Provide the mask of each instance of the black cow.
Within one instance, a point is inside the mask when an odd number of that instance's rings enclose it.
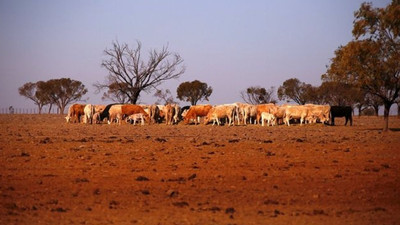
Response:
[[[330,112],[331,116],[331,125],[335,126],[334,121],[335,117],[345,117],[345,127],[350,119],[350,126],[352,126],[352,122],[353,122],[352,118],[352,114],[353,110],[351,106],[331,106]]]

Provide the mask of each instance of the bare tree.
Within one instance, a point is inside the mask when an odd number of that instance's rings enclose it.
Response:
[[[108,89],[107,91],[103,93],[102,100],[106,100],[107,99],[120,103],[124,103],[124,104],[129,102],[128,96],[123,93],[126,92],[128,88],[128,85],[124,83],[111,83],[108,85]],[[121,91],[121,90],[125,90],[126,91]]]
[[[142,45],[138,40],[136,47],[132,49],[126,44],[121,44],[117,41],[112,43],[112,48],[104,50],[104,52],[108,59],[104,60],[101,65],[110,73],[104,83],[99,83],[93,84],[99,92],[104,89],[110,89],[110,84],[115,84],[119,94],[127,96],[130,103],[135,104],[138,100],[142,91],[149,92],[163,82],[168,80],[177,78],[184,73],[185,69],[183,65],[183,60],[179,54],[169,52],[168,47],[164,47],[160,50],[150,50],[149,55],[147,60],[143,60],[142,55]]]
[[[170,90],[168,89],[164,90],[160,89],[159,90],[158,89],[154,95],[154,96],[158,98],[156,104],[159,104],[162,100],[164,103],[165,104],[177,104],[177,103],[174,99]]]
[[[275,91],[275,87],[271,87],[268,89],[263,88],[259,86],[252,86],[243,91],[241,91],[241,98],[247,103],[256,105],[257,104],[272,103],[276,103],[277,101],[274,96]]]

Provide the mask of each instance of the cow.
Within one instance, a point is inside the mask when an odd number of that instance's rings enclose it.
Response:
[[[104,105],[94,105],[95,113],[100,113],[104,110],[106,106]]]
[[[176,125],[181,119],[181,115],[180,117],[181,113],[180,115],[181,107],[177,104],[175,104],[174,106],[174,110],[173,121]]]
[[[109,113],[107,120],[108,118],[108,124],[115,122],[119,124],[121,124],[121,120],[123,119],[122,108],[123,104],[114,104],[109,108],[108,115]]]
[[[144,110],[141,106],[133,104],[123,104],[125,105],[121,105],[121,112],[117,114],[117,118],[120,125],[121,124],[121,120],[125,117],[127,117],[133,114],[135,114],[142,113],[145,121],[150,121],[150,117],[149,116]]]
[[[195,106],[191,106],[187,112],[184,118],[184,122],[185,124],[189,124],[191,120],[194,120],[196,125],[197,125],[198,119],[198,117],[206,117],[209,111],[212,107],[211,105],[193,105]]]
[[[351,106],[331,106],[330,109],[331,121],[331,125],[333,126],[335,125],[334,121],[335,117],[345,117],[345,127],[347,124],[349,120],[350,122],[350,126],[352,126],[353,122],[352,118],[352,114],[353,110]]]
[[[251,125],[252,123],[256,124],[257,122],[257,106],[255,105],[247,104],[244,108],[244,124],[247,124],[247,120]]]
[[[93,116],[92,120],[93,118],[93,123],[97,124],[100,123],[101,123],[100,116],[100,115],[104,110],[106,107],[106,105],[93,105],[94,107],[94,112]]]
[[[228,125],[234,125],[234,120],[237,107],[235,104],[231,104],[229,105],[218,105],[211,108],[208,113],[204,120],[204,124],[209,124],[207,123],[211,120],[213,120],[213,125],[214,125],[216,121],[219,126],[220,124],[220,123],[219,119],[226,118],[228,119]]]
[[[306,104],[305,107],[308,107],[308,114],[306,118],[306,121],[309,123],[315,123],[318,121],[322,122],[320,123],[325,123],[329,121],[330,113],[330,106],[328,105],[322,105]]]
[[[278,110],[278,107],[274,105],[276,104],[270,103],[266,104],[262,104],[256,105],[257,109],[256,122],[257,124],[260,120],[262,111],[263,112],[265,112],[273,114]]]
[[[288,122],[292,119],[300,119],[300,125],[302,125],[303,121],[304,121],[308,114],[308,108],[304,106],[286,106],[284,118],[284,122],[289,126],[290,126],[290,122]]]
[[[186,115],[188,111],[190,108],[190,106],[185,106],[181,108],[180,111],[180,118],[183,119]]]
[[[136,125],[136,123],[140,121],[142,126],[143,124],[144,126],[144,120],[143,116],[144,117],[142,113],[136,113],[138,114],[133,114],[127,117],[126,122],[130,122],[131,124]]]
[[[159,121],[160,115],[160,111],[157,105],[155,104],[151,105],[150,104],[149,111],[150,122],[153,123],[158,123]]]
[[[261,123],[263,127],[264,125],[265,119],[267,122],[267,126],[274,125],[276,120],[275,116],[273,114],[266,112],[262,112],[261,115]]]
[[[272,114],[275,116],[276,122],[277,125],[282,124],[284,123],[284,119],[286,108],[288,105],[286,104],[282,104],[284,105],[277,106],[277,107],[276,111]]]
[[[91,104],[87,104],[84,109],[84,123],[88,123],[93,124],[93,119],[95,112],[95,106]]]
[[[166,125],[173,124],[173,118],[175,114],[175,106],[171,105],[172,104],[169,104],[165,105],[163,109]]]
[[[74,104],[69,107],[69,108],[67,116],[65,118],[67,123],[69,123],[71,120],[72,119],[74,123],[75,123],[77,120],[79,124],[80,122],[80,117],[84,115],[84,111],[85,105],[81,104]]]
[[[115,104],[110,104],[105,107],[103,111],[101,111],[99,117],[99,121],[104,121],[102,120],[107,119],[109,122],[110,120],[110,109],[114,106],[119,106],[117,105],[121,106],[123,104],[119,103],[113,103]],[[115,111],[115,109],[112,110]]]
[[[93,123],[97,124],[101,123],[100,116],[100,112],[96,112],[93,116]]]

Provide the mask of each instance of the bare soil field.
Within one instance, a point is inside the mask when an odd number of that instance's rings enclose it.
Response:
[[[390,117],[390,132],[381,132],[383,117],[354,117],[354,126],[345,128],[343,119],[337,119],[337,126],[328,126],[321,124],[267,127],[253,125],[245,126],[177,125],[173,126],[159,125],[134,126],[129,124],[107,125],[66,124],[63,115],[0,115],[0,224],[363,224],[400,224],[400,118]]]

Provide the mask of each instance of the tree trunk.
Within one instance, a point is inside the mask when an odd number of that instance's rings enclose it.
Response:
[[[397,104],[397,117],[400,118],[400,102],[398,103]]]
[[[64,112],[65,106],[61,106],[60,109],[59,115],[60,114],[64,114]]]
[[[48,114],[52,113],[51,112],[52,106],[52,104],[50,104]]]
[[[134,91],[132,97],[130,99],[130,103],[132,104],[136,104],[138,100],[140,95],[140,91]]]
[[[361,103],[358,107],[359,117],[361,117],[362,111],[362,107]]]
[[[389,127],[389,113],[391,105],[391,103],[385,103],[384,106],[384,126],[383,131],[388,131]]]
[[[377,116],[378,118],[379,114],[379,106],[373,106],[375,112],[375,116]]]

